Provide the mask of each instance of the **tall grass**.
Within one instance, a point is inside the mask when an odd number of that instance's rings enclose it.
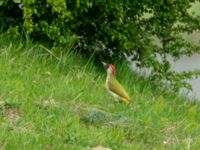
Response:
[[[132,98],[133,104],[130,108],[120,103],[115,104],[114,100],[106,91],[104,85],[106,74],[103,66],[98,68],[93,65],[92,58],[89,62],[81,56],[70,51],[59,55],[54,56],[42,47],[29,41],[23,41],[14,39],[1,35],[0,38],[0,129],[0,149],[83,149],[100,145],[114,149],[198,149],[200,145],[200,113],[199,104],[190,101],[179,95],[172,93],[165,94],[157,87],[147,80],[139,77],[131,71],[126,63],[120,64],[115,64],[117,68],[117,78],[124,86]]]

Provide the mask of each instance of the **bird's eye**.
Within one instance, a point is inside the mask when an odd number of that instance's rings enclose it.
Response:
[[[106,64],[106,69],[108,69],[110,65],[108,64]]]

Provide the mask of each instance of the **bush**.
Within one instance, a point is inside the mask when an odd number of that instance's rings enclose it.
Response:
[[[25,33],[33,39],[39,41],[47,42],[54,47],[61,46],[67,49],[73,49],[81,52],[82,54],[87,56],[94,55],[96,61],[103,60],[111,62],[111,61],[116,60],[120,61],[124,59],[124,53],[133,56],[133,61],[137,61],[137,65],[142,68],[143,67],[151,68],[152,72],[150,78],[158,83],[170,85],[172,88],[177,90],[181,87],[192,88],[187,82],[187,79],[199,75],[199,71],[191,72],[176,73],[170,70],[170,64],[166,56],[171,56],[176,60],[185,55],[191,55],[195,52],[199,52],[199,46],[193,45],[182,38],[182,33],[189,33],[200,29],[200,20],[188,13],[188,10],[195,1],[196,0],[189,0],[185,1],[177,0],[153,0],[149,1],[143,0],[135,0],[134,2],[124,1],[112,1],[98,0],[94,1],[88,0],[56,0],[28,0],[24,1],[18,0],[0,0],[0,20],[3,25],[4,30],[14,27],[23,33]],[[162,59],[160,60],[157,56],[158,56]]]

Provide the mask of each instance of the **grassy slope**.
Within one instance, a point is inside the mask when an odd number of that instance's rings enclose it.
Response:
[[[134,101],[132,107],[128,108],[122,104],[118,104],[114,107],[113,98],[108,95],[104,87],[105,73],[103,70],[99,71],[91,63],[84,60],[81,56],[69,53],[63,54],[58,61],[43,49],[36,45],[29,43],[24,44],[18,41],[0,36],[0,132],[0,149],[80,149],[100,145],[114,149],[151,149],[155,148],[160,149],[198,149],[200,145],[200,112],[199,105],[186,102],[184,98],[177,95],[167,95],[163,96],[159,89],[151,86],[149,82],[135,76],[128,69],[126,65],[117,65],[117,77],[127,89]]]

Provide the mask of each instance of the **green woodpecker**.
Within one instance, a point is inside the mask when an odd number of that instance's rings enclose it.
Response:
[[[115,66],[111,64],[108,64],[104,62],[102,62],[102,63],[105,67],[107,71],[106,85],[106,88],[111,95],[116,99],[118,99],[118,100],[123,102],[127,105],[131,104],[130,99],[127,93],[123,87],[115,78]]]

